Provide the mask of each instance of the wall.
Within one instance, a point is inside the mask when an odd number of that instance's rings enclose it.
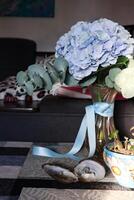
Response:
[[[106,17],[113,20],[117,21],[121,24],[126,25],[134,24],[134,1],[132,0],[127,1],[123,0],[111,0],[113,1],[107,0],[55,0],[55,18],[30,18],[0,17],[0,37],[19,37],[32,39],[37,42],[37,51],[54,51],[55,44],[60,35],[61,35],[68,30],[70,26],[77,22],[79,20],[90,20],[102,17]]]

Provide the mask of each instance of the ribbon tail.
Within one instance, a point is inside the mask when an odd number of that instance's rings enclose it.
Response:
[[[86,135],[86,114],[83,119],[79,130],[73,146],[71,150],[68,152],[64,154],[61,154],[54,151],[45,147],[33,146],[32,150],[32,154],[35,155],[49,157],[63,158],[66,157],[76,160],[80,160],[83,159],[79,157],[74,155],[74,154],[78,153],[81,149],[85,139]]]
[[[61,158],[63,157],[63,155],[56,152],[48,148],[44,147],[37,146],[33,146],[32,150],[32,154],[34,155],[41,156],[54,157],[58,158],[56,157]]]
[[[88,132],[87,130],[88,138],[88,140],[90,149],[89,152],[89,159],[91,156],[92,158],[95,153],[96,147],[96,138],[95,123],[95,114],[94,107],[92,104],[91,106],[87,106],[86,109],[87,126],[87,128]]]
[[[56,152],[48,148],[44,147],[37,146],[33,146],[32,151],[32,155],[47,157],[54,158],[70,158],[74,160],[77,160],[78,161],[82,159],[72,154],[67,155],[69,154],[68,153],[62,154]]]
[[[77,135],[75,141],[75,142],[72,148],[67,154],[74,154],[78,153],[81,149],[85,140],[86,136],[86,128],[87,130],[86,125],[86,114],[83,119]]]

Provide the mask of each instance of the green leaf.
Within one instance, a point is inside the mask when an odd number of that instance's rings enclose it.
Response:
[[[114,87],[114,83],[113,82],[108,75],[107,77],[106,75],[105,79],[105,83],[107,87],[112,88]]]
[[[58,73],[55,69],[51,64],[47,64],[47,70],[53,84],[59,82],[60,82],[59,74]]]
[[[45,70],[43,66],[39,64],[32,64],[34,65],[30,65],[27,70],[28,72],[28,76],[31,77],[35,74],[41,76],[43,75],[41,74],[43,74]]]
[[[69,67],[67,66],[69,65],[67,61],[64,57],[59,56],[58,58],[55,58],[54,64],[54,68],[55,66],[58,70],[58,68],[61,69],[62,69],[63,66]]]
[[[113,68],[109,70],[109,77],[114,83],[114,81],[116,77],[121,71],[121,69],[119,68]]]
[[[117,129],[115,130],[114,131],[110,133],[109,138],[110,140],[114,139],[119,138],[119,131]]]
[[[130,150],[134,150],[134,145],[130,147]]]
[[[117,64],[122,65],[126,65],[127,66],[129,62],[129,61],[128,57],[124,56],[119,56],[117,62]]]
[[[80,86],[82,87],[86,87],[92,84],[96,81],[97,77],[95,76],[94,76],[90,78],[86,80],[87,79],[80,81]]]
[[[55,59],[53,67],[54,67],[59,74],[59,76],[62,84],[65,80],[66,72],[67,71],[68,63],[63,57],[59,57]]]
[[[31,81],[29,81],[25,83],[25,85],[26,91],[28,95],[32,96],[32,95],[34,91],[34,87]]]
[[[99,133],[99,140],[103,141],[104,140],[104,136],[105,136],[104,132],[101,130]]]
[[[28,79],[28,77],[26,73],[27,72],[21,71],[17,73],[16,79],[18,84],[22,86],[23,84],[24,86],[24,84]]]
[[[78,86],[79,85],[79,81],[75,79],[74,78],[69,72],[66,74],[65,84],[71,86]]]
[[[43,81],[40,76],[39,76],[35,74],[33,77],[33,81],[37,89],[37,86],[39,88],[43,88]]]
[[[44,86],[47,91],[50,91],[52,89],[52,85],[53,85],[50,77],[47,71],[44,71],[43,75],[42,73],[42,77],[44,81],[45,86],[44,84]]]
[[[92,75],[96,75],[99,76],[97,75],[103,72],[105,72],[105,75],[107,71],[108,73],[110,69],[117,68],[117,67],[121,69],[122,69],[126,68],[129,62],[129,59],[125,56],[119,56],[116,64],[107,66],[108,67],[102,67],[100,66],[97,71],[92,73]]]

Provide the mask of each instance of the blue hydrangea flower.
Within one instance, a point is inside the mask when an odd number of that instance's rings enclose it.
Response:
[[[56,47],[56,52],[55,57],[62,56],[68,61],[69,65],[69,72],[73,75],[75,79],[80,80],[89,75],[93,72],[97,71],[99,66],[106,67],[113,64],[116,64],[117,60],[120,55],[125,56],[129,55],[133,53],[134,41],[129,32],[122,26],[110,20],[103,18],[105,19],[100,19],[93,22],[92,23],[88,22],[81,21],[72,26],[69,32],[64,34],[57,42]]]

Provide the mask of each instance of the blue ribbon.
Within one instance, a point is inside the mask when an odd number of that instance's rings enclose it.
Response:
[[[88,106],[86,106],[85,111],[86,109],[86,113],[81,123],[81,125],[75,140],[74,144],[72,148],[69,152],[63,154],[59,153],[56,152],[50,149],[45,147],[33,146],[32,150],[32,154],[35,155],[48,157],[57,158],[70,158],[78,161],[84,158],[74,155],[76,154],[80,151],[82,147],[86,137],[86,133],[87,134],[89,146],[90,148],[88,156],[89,158],[93,156],[95,154],[96,146],[96,142],[95,123],[95,113],[100,115],[104,117],[112,117],[113,115],[114,104],[107,103],[103,102],[97,102],[92,105]]]

